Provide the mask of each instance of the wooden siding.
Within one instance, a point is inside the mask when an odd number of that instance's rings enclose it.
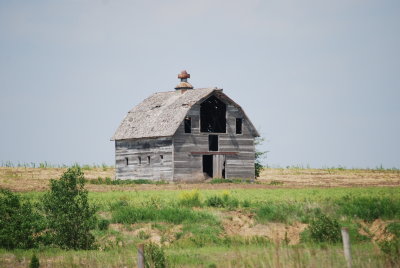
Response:
[[[140,179],[163,180],[172,180],[173,176],[173,159],[172,138],[159,138],[157,139],[123,140],[117,141],[115,142],[116,162],[116,179]],[[126,158],[128,158],[128,165],[126,165]],[[148,163],[148,157],[150,157],[150,163]],[[139,156],[141,159],[141,163],[139,163]]]
[[[227,129],[226,133],[200,133],[200,104],[196,104],[189,111],[187,115],[192,118],[192,133],[184,133],[184,123],[182,122],[173,138],[174,160],[174,181],[198,181],[206,178],[203,173],[202,158],[202,154],[192,154],[192,152],[209,152],[208,141],[208,134],[218,134],[219,144],[218,152],[237,152],[236,155],[229,154],[225,156],[226,161],[225,166],[225,174],[226,178],[254,178],[255,174],[254,167],[255,154],[254,137],[252,133],[250,124],[245,120],[242,112],[231,104],[227,104]],[[242,134],[236,134],[236,118],[243,118],[242,130]],[[218,160],[214,160],[214,166],[221,166],[222,162],[217,164]],[[214,172],[214,176],[221,176],[221,172]]]

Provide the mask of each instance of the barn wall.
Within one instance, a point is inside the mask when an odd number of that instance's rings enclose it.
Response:
[[[172,138],[159,138],[157,139],[123,140],[117,141],[115,142],[116,162],[116,179],[140,179],[163,180],[172,180],[173,176],[173,153]],[[126,165],[126,158],[128,158],[128,165]],[[139,157],[141,157],[141,163],[139,163]],[[150,163],[148,163],[148,157],[150,157]]]
[[[215,134],[219,136],[219,152],[238,152],[238,155],[226,155],[226,178],[254,178],[255,174],[254,169],[254,159],[255,155],[254,138],[249,123],[243,119],[242,134],[236,134],[236,118],[245,118],[243,114],[237,107],[227,103],[227,133],[200,133],[200,104],[195,104],[187,115],[192,118],[192,133],[184,133],[184,123],[182,123],[173,137],[174,149],[174,180],[179,181],[190,181],[205,180],[202,170],[202,155],[192,155],[191,152],[208,152],[208,134]]]

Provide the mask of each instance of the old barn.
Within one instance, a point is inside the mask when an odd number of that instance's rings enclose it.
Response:
[[[116,179],[144,179],[174,181],[202,181],[208,178],[254,178],[255,145],[254,140],[259,134],[241,107],[218,88],[200,88],[196,89],[186,80],[191,77],[185,70],[177,76],[182,80],[173,91],[155,93],[129,111],[112,138],[115,143]]]

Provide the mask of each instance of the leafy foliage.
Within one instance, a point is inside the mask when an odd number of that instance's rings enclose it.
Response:
[[[36,234],[44,229],[43,219],[39,214],[35,212],[32,205],[28,201],[21,202],[20,197],[7,190],[2,189],[0,192],[0,247],[9,249],[18,248],[31,248],[36,247],[39,239]]]
[[[154,243],[150,243],[145,245],[144,249],[145,261],[145,267],[148,268],[163,268],[167,267],[167,263],[164,251],[161,247]]]
[[[333,219],[321,213],[312,220],[309,226],[310,235],[311,239],[315,242],[322,242],[335,243],[340,241],[341,237],[340,225],[336,219]]]
[[[88,198],[88,192],[84,188],[85,181],[83,173],[80,167],[76,166],[68,169],[59,180],[51,180],[50,191],[45,194],[42,200],[43,207],[48,224],[48,228],[50,229],[53,243],[63,248],[74,249],[90,249],[94,241],[94,237],[90,232],[96,226],[95,208],[89,205]]]
[[[105,219],[99,219],[97,225],[99,230],[104,231],[108,229],[110,222],[109,220]]]
[[[239,201],[235,198],[231,196],[229,192],[224,192],[220,195],[214,195],[207,198],[205,202],[207,206],[211,207],[228,208],[237,208],[239,205]]]
[[[40,263],[38,257],[35,255],[37,254],[33,254],[29,265],[29,268],[38,268],[40,267]]]
[[[200,194],[198,190],[193,190],[191,191],[187,191],[183,192],[180,194],[178,203],[183,206],[192,207],[200,207],[201,205]]]
[[[268,151],[260,151],[256,148],[255,156],[255,176],[256,178],[260,176],[261,170],[262,172],[263,166],[261,160],[265,157]],[[255,139],[255,145],[256,147],[258,146],[262,144],[264,140],[264,138],[261,138],[259,137]]]

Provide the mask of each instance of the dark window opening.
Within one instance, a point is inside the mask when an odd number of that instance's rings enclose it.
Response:
[[[184,119],[184,123],[185,133],[191,133],[191,117],[187,117]]]
[[[125,165],[128,166],[129,165],[129,161],[127,157],[125,157]]]
[[[203,155],[203,173],[206,173],[211,179],[213,176],[213,156],[211,155]]]
[[[141,158],[142,157],[138,156],[138,164],[141,165]]]
[[[226,104],[214,96],[211,96],[201,104],[200,110],[200,114],[201,132],[222,133],[226,133]]]
[[[150,164],[150,160],[151,160],[150,156],[147,156],[147,160],[148,164]]]
[[[223,165],[222,174],[222,178],[224,178],[225,180],[226,176],[226,163],[224,160]]]
[[[218,151],[218,135],[209,135],[209,151]]]
[[[243,122],[242,118],[236,118],[236,134],[242,134],[242,120]]]
[[[164,159],[163,155],[160,155],[160,163],[163,164],[163,159]]]

